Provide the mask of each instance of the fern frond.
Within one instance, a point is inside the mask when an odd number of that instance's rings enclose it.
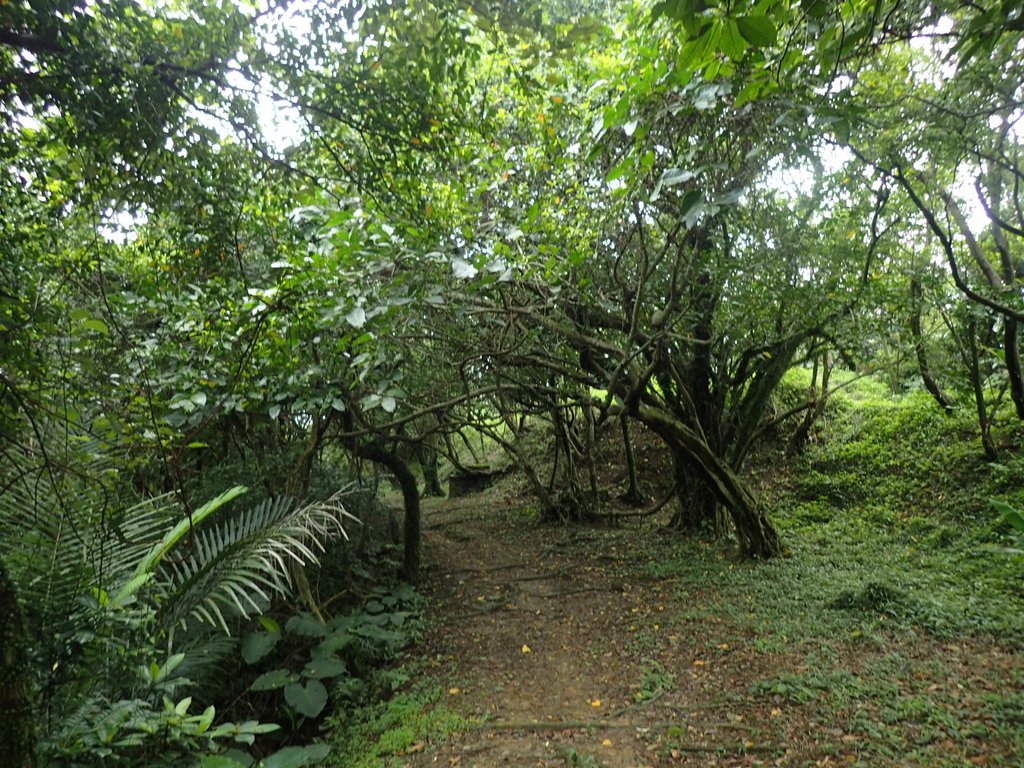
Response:
[[[316,563],[327,539],[346,536],[343,521],[349,516],[337,495],[329,499],[300,507],[288,498],[269,499],[255,507],[222,520],[211,520],[193,532],[191,546],[186,552],[171,552],[158,570],[160,616],[167,626],[199,621],[218,626],[227,632],[229,619],[238,616],[247,617],[265,611],[274,598],[289,595],[292,589],[291,567]]]

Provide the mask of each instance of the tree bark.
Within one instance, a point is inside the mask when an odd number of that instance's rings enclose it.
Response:
[[[14,588],[2,560],[0,560],[0,643],[0,750],[4,763],[12,768],[32,768],[36,767],[34,722],[30,696],[30,684],[28,664],[24,654],[21,615]]]
[[[439,479],[438,452],[434,444],[429,441],[433,439],[429,435],[416,444],[417,457],[423,474],[425,487],[423,495],[427,497],[443,497],[445,494]]]
[[[619,417],[628,475],[628,489],[620,499],[629,506],[641,507],[646,503],[646,499],[640,489],[639,485],[636,461],[628,423],[628,416],[624,411]]]
[[[718,500],[704,481],[689,455],[670,444],[673,467],[673,483],[677,499],[677,509],[670,520],[669,527],[689,533],[694,533],[705,527],[712,526],[715,522]]]
[[[417,480],[405,462],[395,453],[386,449],[378,443],[368,443],[352,446],[353,452],[360,457],[381,465],[388,469],[395,477],[403,496],[404,519],[403,526],[403,558],[401,570],[401,577],[411,584],[418,584],[420,577],[421,543],[421,507],[419,490]]]
[[[747,558],[766,559],[781,554],[782,547],[780,538],[769,520],[765,509],[746,485],[745,481],[722,460],[699,435],[664,411],[645,403],[637,403],[636,416],[657,434],[694,469],[710,492],[727,511],[735,527],[741,553]]]
[[[1021,361],[1019,335],[1019,324],[1016,319],[1009,317],[1003,317],[1003,350],[1010,388],[1010,393],[1018,419],[1024,420],[1024,372]]]
[[[921,321],[922,287],[920,278],[916,275],[911,278],[910,287],[911,310],[910,325],[919,371],[926,389],[947,414],[952,413],[955,405],[953,400],[944,392],[935,379],[932,373],[927,356]]]
[[[974,395],[983,451],[986,459],[993,461],[997,459],[997,451],[991,433],[991,424],[987,408],[980,365],[980,354],[977,341],[977,329],[975,320],[971,318],[967,323],[966,331],[969,355],[969,371],[972,389]]]

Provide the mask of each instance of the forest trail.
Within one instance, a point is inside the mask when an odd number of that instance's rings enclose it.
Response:
[[[421,650],[447,690],[444,704],[476,724],[445,743],[421,745],[404,759],[404,765],[480,768],[491,766],[584,766],[616,768],[651,766],[764,764],[766,739],[759,729],[728,713],[736,680],[727,668],[730,644],[716,638],[714,628],[688,623],[666,626],[675,585],[650,573],[660,547],[631,529],[543,526],[517,516],[514,503],[489,495],[428,502],[425,509],[424,586],[438,620]],[[746,680],[749,659],[736,659],[739,674]],[[719,651],[714,663],[705,660],[710,642]]]

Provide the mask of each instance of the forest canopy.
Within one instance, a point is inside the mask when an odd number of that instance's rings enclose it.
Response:
[[[70,730],[42,740],[51,765],[105,716],[95,704],[127,694],[89,689],[76,673],[128,635],[142,638],[158,685],[162,649],[182,653],[303,585],[301,566],[316,560],[326,538],[354,525],[336,492],[379,471],[394,477],[403,498],[401,576],[415,584],[420,572],[420,483],[439,494],[438,462],[464,471],[467,433],[495,440],[523,473],[544,519],[574,521],[602,513],[602,495],[588,450],[603,424],[651,431],[670,460],[671,529],[681,537],[712,527],[752,560],[777,557],[786,545],[746,470],[754,452],[781,434],[799,452],[825,409],[832,370],[876,375],[895,392],[923,388],[941,411],[974,413],[980,452],[994,462],[1002,449],[992,430],[1001,418],[1024,420],[1022,136],[1024,7],[1013,0],[673,0],[615,3],[598,0],[300,0],[269,3],[123,0],[9,0],[0,3],[0,510],[0,611],[25,618],[0,631],[0,648],[23,648],[0,680],[12,739],[32,743],[30,699]],[[550,429],[555,466],[541,466],[521,447],[533,424]],[[799,402],[780,397],[780,384],[793,369],[813,370],[812,385]],[[248,511],[212,528],[239,486],[249,486]],[[194,524],[209,551],[178,560]],[[210,740],[207,724],[181,733],[182,751]],[[37,578],[38,561],[67,562]],[[25,650],[24,638],[57,638]]]

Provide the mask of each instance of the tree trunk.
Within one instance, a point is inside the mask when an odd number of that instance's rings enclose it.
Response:
[[[596,465],[596,425],[593,410],[590,403],[582,405],[585,422],[586,436],[585,446],[587,469],[590,486],[590,492],[595,508],[600,506],[600,491]]]
[[[428,497],[443,497],[445,494],[440,482],[438,467],[438,452],[434,443],[430,442],[432,438],[428,436],[416,444],[416,453],[424,478],[425,486],[423,496]]]
[[[703,483],[728,513],[734,525],[743,557],[765,559],[779,555],[782,551],[781,540],[771,523],[763,506],[749,489],[743,479],[718,456],[699,435],[664,411],[648,404],[638,402],[636,416],[672,447],[674,456],[678,453],[694,470]]]
[[[1013,251],[1003,228],[992,215],[999,212],[1003,194],[1005,169],[998,163],[989,161],[987,177],[990,200],[990,205],[994,210],[989,210],[990,232],[999,252],[1003,281],[1008,286],[1019,286],[1019,281],[1022,276],[1013,255]],[[1003,319],[1004,323],[1003,346],[1005,364],[1009,380],[1011,398],[1014,404],[1017,417],[1024,420],[1024,372],[1022,368],[1019,341],[1019,324],[1017,320],[1004,314]],[[1004,122],[1002,129],[1002,138],[1006,137],[1010,125]]]
[[[403,525],[403,558],[400,576],[411,584],[418,584],[420,576],[421,540],[421,510],[419,490],[417,480],[404,461],[395,453],[386,449],[378,443],[372,443],[353,446],[353,451],[360,457],[384,466],[393,474],[403,495],[404,520]]]
[[[821,385],[819,390],[817,382],[818,378],[819,362],[815,358],[812,376],[812,382],[810,390],[810,404],[799,426],[790,439],[786,449],[787,455],[796,455],[802,452],[810,440],[811,431],[824,414],[828,402],[830,377],[832,370],[832,363],[829,358],[828,352],[824,352],[820,363],[821,373]]]
[[[670,445],[672,451],[673,473],[673,483],[676,494],[678,507],[669,522],[669,527],[689,533],[695,533],[703,528],[709,528],[714,525],[718,503],[717,499],[704,481],[688,454]]]
[[[971,318],[967,323],[966,329],[969,354],[969,373],[976,406],[983,450],[986,459],[993,461],[997,459],[997,451],[991,435],[991,424],[987,408],[980,365],[980,354],[977,341],[977,329],[975,320]]]
[[[646,499],[641,491],[639,486],[637,469],[628,422],[628,416],[624,411],[619,417],[628,474],[628,488],[624,495],[620,497],[621,501],[632,507],[642,507],[646,503]]]
[[[17,602],[14,586],[9,577],[4,564],[0,559],[0,640],[0,752],[3,756],[4,764],[16,768],[32,768],[36,765],[33,715],[30,698],[30,685],[28,664],[24,654],[20,606]]]
[[[921,321],[922,286],[920,278],[916,275],[911,278],[910,287],[911,310],[910,325],[919,371],[926,389],[947,414],[953,412],[954,402],[941,388],[933,376],[927,357]]]
[[[1022,368],[1019,343],[1019,324],[1016,319],[1004,316],[1003,349],[1010,388],[1010,393],[1018,419],[1024,420],[1024,372]]]

